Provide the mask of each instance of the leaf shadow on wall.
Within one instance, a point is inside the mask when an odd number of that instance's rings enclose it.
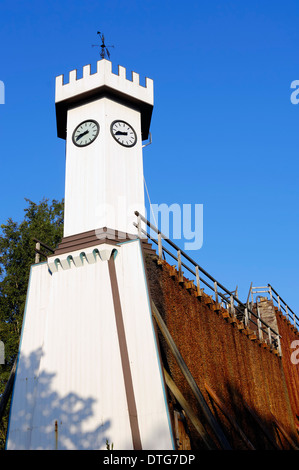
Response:
[[[69,393],[63,397],[50,388],[56,373],[38,372],[43,352],[39,349],[27,356],[23,355],[19,360],[15,380],[10,416],[9,448],[21,449],[51,449],[66,450],[71,449],[82,450],[105,449],[108,436],[108,431],[111,424],[108,419],[91,431],[84,430],[85,425],[94,415],[94,407],[97,400],[93,397],[83,398],[74,393]],[[14,436],[22,435],[21,440],[18,436],[14,445]]]

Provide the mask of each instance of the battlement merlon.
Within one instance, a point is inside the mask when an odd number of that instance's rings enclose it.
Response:
[[[90,65],[83,66],[83,77],[77,80],[77,70],[74,70],[69,73],[69,82],[64,84],[64,75],[56,76],[55,99],[57,126],[57,131],[58,137],[66,139],[66,127],[67,109],[77,102],[83,102],[96,96],[107,95],[113,96],[141,110],[142,139],[146,140],[148,137],[153,106],[153,80],[146,78],[145,86],[140,85],[139,74],[132,72],[132,80],[126,79],[126,70],[123,66],[118,66],[118,74],[112,73],[112,63],[105,59],[97,61],[97,72],[92,74]]]

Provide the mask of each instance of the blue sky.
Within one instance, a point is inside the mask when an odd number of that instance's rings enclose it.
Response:
[[[153,143],[144,150],[145,175],[152,203],[204,204],[203,247],[190,253],[195,260],[230,290],[238,286],[241,298],[245,301],[251,281],[255,285],[272,284],[295,311],[299,314],[298,285],[298,206],[299,198],[298,169],[299,107],[291,103],[291,81],[299,79],[298,40],[299,3],[295,1],[243,1],[209,0],[177,2],[165,0],[139,1],[18,1],[11,2],[4,0],[0,6],[1,27],[0,31],[1,45],[0,79],[5,83],[5,104],[0,106],[1,186],[0,223],[5,223],[7,219],[22,220],[26,204],[24,198],[39,202],[42,198],[61,199],[64,195],[65,142],[57,138],[54,99],[54,77],[91,63],[93,70],[100,52],[91,45],[98,42],[97,31],[104,31],[108,44],[115,45],[110,54],[114,71],[118,64],[154,80],[155,102],[151,128]]]

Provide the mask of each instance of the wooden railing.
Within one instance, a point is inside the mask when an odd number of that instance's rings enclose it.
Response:
[[[204,286],[210,290],[216,302],[220,304],[229,311],[234,316],[244,323],[245,327],[251,326],[257,329],[259,339],[266,342],[277,349],[281,357],[280,334],[260,318],[259,312],[255,312],[250,308],[248,299],[245,304],[239,300],[236,291],[230,291],[200,266],[186,253],[177,246],[173,241],[169,239],[140,213],[136,210],[137,223],[134,224],[138,231],[139,238],[147,238],[157,245],[158,251],[158,257],[167,261],[175,260],[177,267],[180,279],[183,280],[183,268],[188,271],[188,276],[192,275],[197,291],[200,294]],[[147,230],[147,226],[155,235],[155,236]],[[144,224],[146,228],[143,228]]]
[[[269,284],[266,286],[262,286],[250,287],[249,295],[251,295],[252,302],[254,302],[253,296],[258,294],[259,295],[263,293],[268,294],[273,303],[277,305],[279,309],[286,317],[289,321],[293,323],[295,327],[299,329],[299,317],[295,313],[289,306],[280,296],[274,288]]]
[[[45,258],[47,258],[50,252],[50,254],[54,254],[54,250],[39,240],[35,238],[32,239],[35,241],[35,264],[39,263],[41,258],[41,256]],[[46,252],[42,251],[41,248],[43,248],[47,251]]]

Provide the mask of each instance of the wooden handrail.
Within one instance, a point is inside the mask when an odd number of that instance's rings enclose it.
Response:
[[[240,311],[243,309],[251,314],[251,322],[262,329],[262,325],[278,342],[279,355],[281,355],[281,351],[279,347],[279,338],[281,337],[277,331],[276,331],[263,320],[256,315],[256,313],[251,310],[248,305],[241,302],[238,297],[231,292],[215,279],[192,259],[189,255],[182,250],[173,242],[169,239],[157,228],[142,215],[137,211],[134,212],[138,219],[138,224],[134,223],[134,226],[138,228],[138,233],[142,233],[153,241],[158,244],[159,254],[160,260],[162,255],[162,250],[164,251],[178,262],[179,268],[183,267],[187,269],[192,275],[196,276],[197,280],[203,283],[212,290],[215,291],[215,282],[217,285],[217,296],[220,296],[226,303],[227,301],[224,295],[229,295],[230,299],[237,304],[235,308]],[[145,230],[141,228],[141,221],[143,222],[158,235],[158,242],[155,241]],[[162,238],[176,251],[177,255],[176,257],[168,250],[164,247],[162,247]],[[196,275],[199,271],[210,280],[213,282],[213,286],[209,285],[205,280]],[[181,260],[183,258],[195,267],[196,272],[195,272]],[[252,317],[256,318],[258,323],[255,322]],[[221,289],[225,294],[222,293],[218,290]]]

